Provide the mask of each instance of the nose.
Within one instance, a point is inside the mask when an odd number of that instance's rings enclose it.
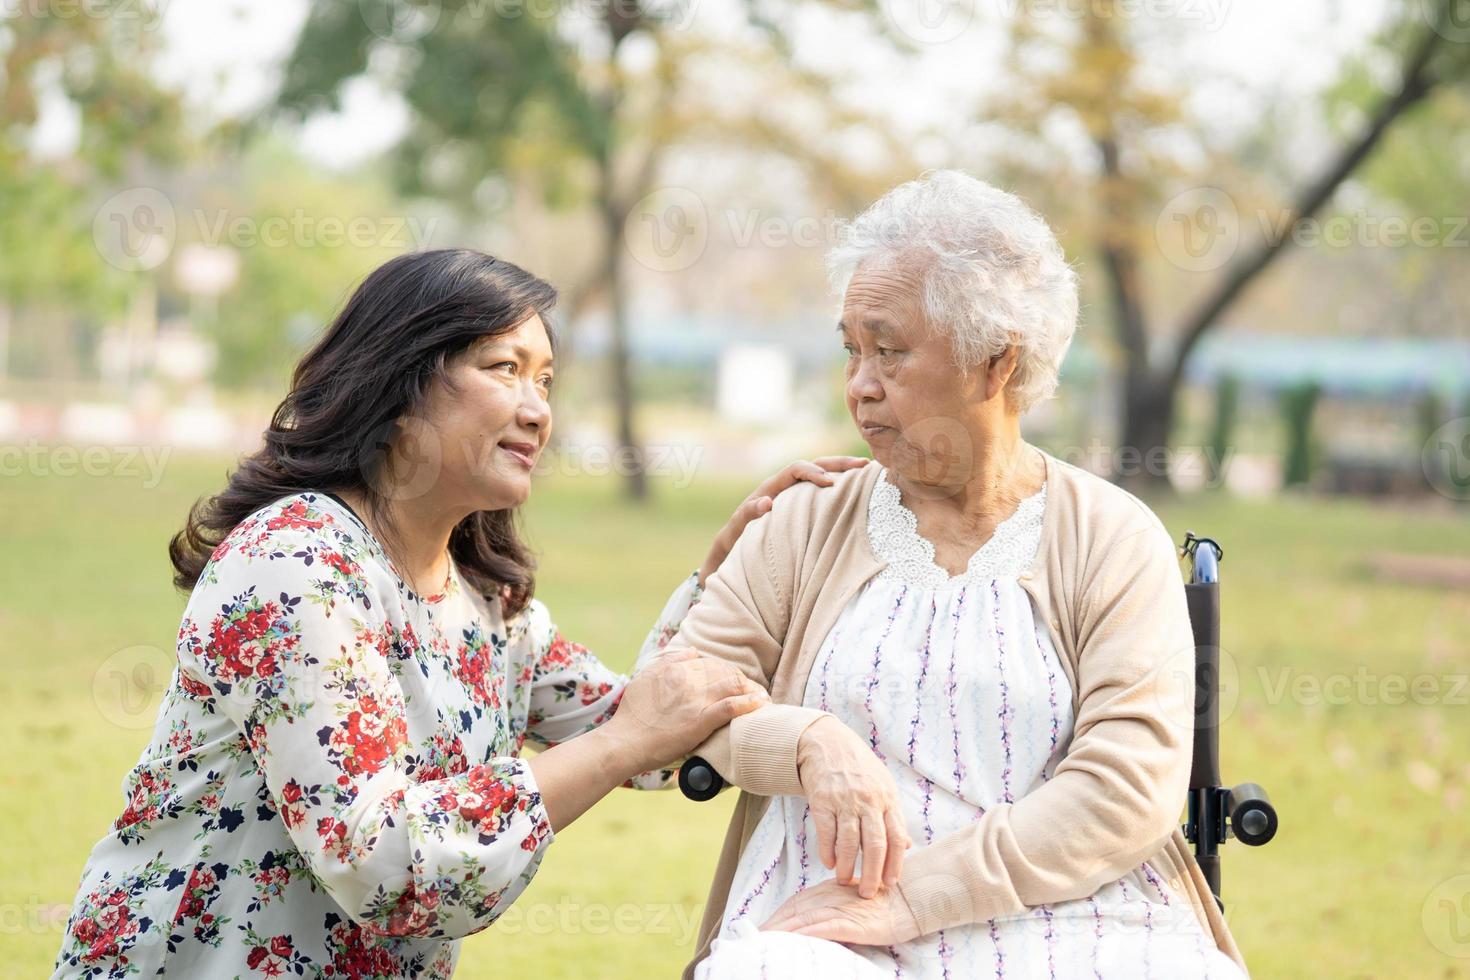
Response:
[[[517,412],[517,421],[524,428],[542,435],[551,427],[552,411],[547,399],[536,383],[532,382],[525,386],[525,393]]]
[[[883,388],[870,358],[860,357],[856,359],[856,366],[847,380],[846,389],[849,400],[859,402],[880,400],[883,395]]]

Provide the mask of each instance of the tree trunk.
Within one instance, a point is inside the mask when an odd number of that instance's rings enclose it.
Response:
[[[1176,389],[1167,376],[1162,377],[1144,370],[1130,370],[1125,378],[1124,399],[1123,439],[1114,456],[1114,481],[1137,494],[1155,496],[1173,490],[1169,478],[1170,449]]]
[[[618,471],[625,475],[628,495],[636,501],[646,500],[649,492],[644,454],[635,432],[635,401],[628,333],[623,232],[628,210],[623,204],[616,185],[616,120],[621,97],[615,62],[619,37],[614,30],[609,88],[601,100],[604,130],[597,154],[599,187],[598,194],[603,226],[605,256],[604,275],[608,298],[611,333],[609,365],[616,421]]]
[[[1172,390],[1150,370],[1149,341],[1137,256],[1128,235],[1127,179],[1122,172],[1118,143],[1110,134],[1096,140],[1103,164],[1102,200],[1106,222],[1102,231],[1101,249],[1113,308],[1113,326],[1125,360],[1123,425],[1121,443],[1112,454],[1112,480],[1139,494],[1155,494],[1168,488],[1168,450],[1173,408]]]
[[[629,343],[623,265],[622,229],[626,216],[609,199],[604,206],[606,269],[611,327],[610,368],[616,417],[619,470],[627,479],[627,490],[632,499],[642,501],[648,498],[648,487],[643,450],[635,434],[635,404]],[[610,179],[610,175],[605,173],[604,180]]]

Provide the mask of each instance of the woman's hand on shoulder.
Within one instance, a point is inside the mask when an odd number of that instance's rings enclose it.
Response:
[[[699,579],[701,586],[719,568],[748,524],[771,510],[776,496],[800,482],[808,482],[821,487],[832,486],[834,474],[862,467],[871,461],[867,458],[848,456],[825,456],[810,461],[798,459],[760,484],[739,506],[726,524],[717,535],[706,558],[699,571]]]
[[[837,883],[855,885],[860,896],[872,899],[883,885],[892,889],[900,879],[904,854],[911,843],[899,805],[897,787],[889,771],[864,740],[835,717],[829,716],[812,723],[802,734],[797,749],[798,776],[810,807],[818,836],[820,857],[825,867],[835,868]],[[863,861],[860,881],[854,871],[859,854]]]

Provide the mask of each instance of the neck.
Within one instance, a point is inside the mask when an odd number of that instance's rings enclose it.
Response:
[[[972,429],[969,434],[974,453],[956,480],[931,483],[898,473],[895,481],[904,495],[927,506],[955,512],[967,518],[983,519],[998,513],[1007,514],[1022,500],[1039,489],[1045,473],[1041,457],[1021,436],[1018,416],[1004,414],[992,424]]]
[[[430,595],[437,594],[445,583],[449,572],[448,545],[452,530],[469,513],[438,500],[431,494],[386,502],[381,519],[374,514],[364,495],[355,491],[341,493],[369,526],[415,592]]]

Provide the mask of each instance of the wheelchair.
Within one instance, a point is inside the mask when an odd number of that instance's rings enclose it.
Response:
[[[1280,821],[1265,789],[1256,783],[1242,783],[1228,788],[1222,785],[1219,760],[1220,662],[1220,566],[1224,551],[1216,541],[1187,531],[1179,552],[1189,571],[1184,587],[1195,647],[1195,725],[1186,817],[1182,830],[1218,904],[1223,908],[1220,880],[1220,846],[1231,837],[1248,846],[1263,846],[1275,836]],[[678,784],[685,797],[695,801],[708,801],[726,787],[724,779],[703,757],[691,756],[679,769]]]

